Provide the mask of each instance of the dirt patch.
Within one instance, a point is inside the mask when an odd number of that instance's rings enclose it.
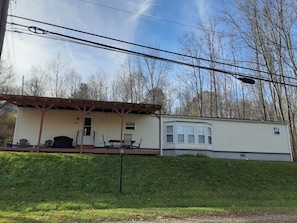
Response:
[[[222,216],[208,216],[188,218],[181,219],[171,218],[160,218],[152,220],[132,220],[128,221],[112,222],[115,223],[292,223],[297,222],[297,212],[287,212],[285,213],[258,213],[246,214],[230,213],[226,215]]]

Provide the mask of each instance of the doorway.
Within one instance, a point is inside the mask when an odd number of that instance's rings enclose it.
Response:
[[[85,118],[84,123],[85,128],[84,126],[83,138],[83,145],[94,145],[94,131],[92,131],[92,118]],[[78,143],[80,146],[81,142],[81,130],[79,132]]]

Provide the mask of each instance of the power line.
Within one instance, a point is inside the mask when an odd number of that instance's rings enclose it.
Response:
[[[263,73],[269,75],[278,76],[284,78],[290,79],[297,80],[296,78],[288,76],[276,74],[274,73],[270,73],[266,71],[255,69],[233,64],[229,64],[224,62],[207,59],[201,57],[197,57],[180,53],[167,50],[164,50],[140,44],[134,43],[105,36],[88,32],[67,27],[41,21],[23,17],[14,15],[9,15],[9,16],[25,20],[55,27],[79,33],[97,37],[105,39],[135,46],[148,49],[150,50],[154,50],[165,53],[171,54],[180,57],[188,58],[191,59],[204,61],[218,64],[235,68],[247,70],[259,73]]]
[[[26,27],[30,30],[29,31],[35,34],[42,35],[51,35],[63,37],[63,38],[72,40],[71,41],[71,42],[103,49],[122,53],[154,59],[177,64],[206,70],[209,70],[221,73],[228,74],[239,80],[243,81],[249,79],[253,79],[272,83],[276,83],[289,86],[296,87],[297,87],[297,85],[281,81],[271,80],[264,78],[254,76],[250,76],[242,73],[235,72],[214,68],[198,65],[191,64],[186,62],[176,60],[148,54],[139,52],[118,47],[113,46],[92,41],[79,38],[55,32],[50,31],[36,27],[32,26],[27,26],[19,24],[14,24],[14,25],[22,27]]]
[[[99,48],[105,49],[118,52],[125,53],[138,56],[147,57],[153,59],[161,60],[167,62],[175,63],[176,64],[188,66],[192,67],[196,67],[202,69],[210,70],[228,74],[231,74],[232,76],[249,77],[249,76],[237,73],[235,73],[231,71],[227,71],[215,68],[211,68],[204,66],[199,65],[195,65],[185,62],[167,58],[152,55],[135,51],[122,48],[109,45],[96,42],[76,37],[63,34],[42,29],[38,27],[22,25],[20,24],[15,23],[11,24],[14,25],[22,27],[27,27],[31,32],[35,34],[48,35],[48,34],[60,36],[64,38],[69,39],[76,41],[83,42],[81,43],[86,43],[90,46],[95,46]]]

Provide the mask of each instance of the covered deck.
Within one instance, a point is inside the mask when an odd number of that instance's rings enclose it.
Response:
[[[41,114],[41,120],[40,118],[38,140],[36,145],[25,146],[15,145],[0,147],[0,151],[14,151],[27,152],[68,153],[81,153],[104,154],[120,154],[119,148],[96,147],[96,145],[84,145],[83,140],[84,142],[83,134],[81,134],[80,141],[80,145],[77,145],[77,138],[73,148],[54,148],[50,147],[44,148],[41,142],[44,125],[44,121],[46,112],[52,109],[75,110],[79,112],[83,120],[90,112],[107,112],[119,115],[121,122],[119,126],[120,130],[119,140],[120,138],[120,145],[124,144],[123,134],[124,118],[127,114],[155,115],[159,122],[159,149],[133,148],[129,148],[125,149],[125,154],[154,155],[161,155],[161,105],[118,102],[88,100],[42,97],[0,94],[0,110],[9,104],[12,104],[21,107],[34,108],[39,110]],[[81,125],[81,132],[84,132],[85,124]]]

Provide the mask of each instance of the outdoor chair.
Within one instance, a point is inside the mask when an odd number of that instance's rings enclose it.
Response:
[[[133,149],[139,149],[142,141],[142,137],[141,136],[139,143],[136,145],[132,146]]]
[[[107,149],[111,147],[111,145],[107,145],[104,138],[104,135],[102,135],[103,143],[105,148],[107,148]]]
[[[131,148],[132,146],[132,134],[124,134],[124,143],[123,144],[125,148]]]
[[[19,142],[19,147],[28,147],[29,145],[28,140],[26,139],[20,139]]]
[[[46,140],[43,146],[44,148],[48,148],[52,147],[53,143],[53,140]]]

